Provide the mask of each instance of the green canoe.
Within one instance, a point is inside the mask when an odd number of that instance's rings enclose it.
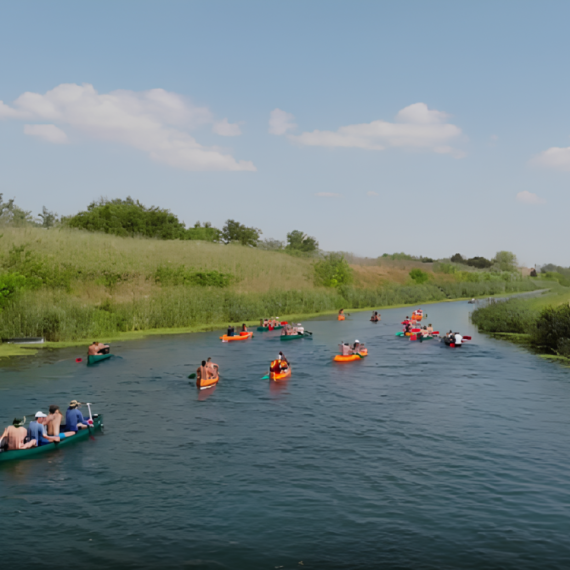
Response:
[[[267,332],[271,329],[269,329],[269,327],[258,326],[257,329],[257,331],[262,332]],[[278,330],[283,328],[283,325],[278,325],[274,327],[271,330]]]
[[[100,361],[108,359],[115,355],[112,354],[101,354],[97,355],[88,355],[88,360],[87,364],[90,365],[100,362]]]
[[[300,335],[301,334],[289,335],[281,335],[281,337],[280,337],[282,341],[287,341],[299,339],[306,338],[312,339],[312,334],[305,332],[304,334]]]
[[[94,414],[93,417],[94,426],[86,429],[79,430],[75,435],[67,437],[58,443],[52,443],[23,450],[18,450],[4,451],[0,452],[0,462],[33,458],[44,454],[51,451],[58,450],[79,441],[84,441],[92,434],[103,427],[103,414]],[[63,431],[65,426],[61,426]]]

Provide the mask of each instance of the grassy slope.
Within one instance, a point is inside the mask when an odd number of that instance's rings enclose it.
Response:
[[[99,275],[105,272],[120,274],[126,279],[111,287],[107,286],[98,278],[75,280],[70,292],[61,294],[85,305],[98,306],[107,301],[115,303],[127,303],[136,299],[153,298],[160,294],[161,288],[151,277],[159,265],[168,264],[174,266],[183,265],[199,270],[217,270],[235,275],[239,280],[230,288],[237,293],[267,294],[276,291],[301,291],[317,293],[322,290],[315,287],[312,280],[312,260],[250,248],[189,241],[165,241],[140,238],[123,238],[74,230],[47,230],[39,228],[8,228],[1,228],[0,255],[5,256],[12,246],[25,244],[33,254],[48,260],[50,264],[73,266],[78,273]],[[409,271],[417,266],[434,276],[431,264],[405,261],[371,260],[350,258],[355,275],[355,287],[361,289],[373,289],[384,283],[409,284]],[[167,329],[158,328],[152,331],[156,334],[210,330],[221,327],[224,323],[215,323]],[[33,349],[19,349],[11,345],[0,345],[0,356],[9,353],[29,354]],[[152,332],[134,330],[105,338],[139,338]],[[58,296],[47,291],[39,291],[32,294],[45,305]],[[453,276],[437,274],[438,281],[453,281]],[[60,346],[78,342],[56,344]]]

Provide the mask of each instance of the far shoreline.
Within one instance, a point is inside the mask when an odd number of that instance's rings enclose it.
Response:
[[[223,331],[229,323],[212,323],[212,324],[173,328],[150,329],[117,333],[103,339],[96,339],[108,343],[119,341],[139,340],[151,336],[161,335],[190,334],[220,330]],[[86,352],[88,346],[94,339],[80,339],[73,341],[45,342],[40,345],[14,344],[0,343],[0,361],[13,357],[24,356],[33,356],[44,350],[52,350],[83,346]],[[420,303],[380,306],[352,309],[348,307],[344,311],[356,312],[377,311],[435,304],[468,301],[473,298],[478,299],[501,298],[528,294],[528,292],[520,293],[505,293],[472,297],[465,297],[424,302]],[[315,313],[285,315],[279,320],[293,321],[337,314],[338,310]],[[244,321],[248,327],[259,326],[259,320],[254,321]],[[550,289],[543,289],[530,292],[534,294],[542,294]]]

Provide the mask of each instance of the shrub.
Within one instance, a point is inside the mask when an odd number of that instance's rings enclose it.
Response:
[[[483,257],[474,257],[469,259],[468,259],[464,262],[468,265],[476,268],[483,269],[491,267],[494,263]]]
[[[429,275],[425,272],[420,269],[412,269],[409,274],[411,278],[415,281],[416,284],[420,285],[427,282],[429,279]]]
[[[175,266],[176,267],[163,266],[158,267],[154,275],[155,281],[163,285],[178,285],[210,287],[219,287],[221,288],[229,286],[234,279],[232,275],[223,273],[215,270],[211,271],[195,271],[184,266],[185,265]]]
[[[465,260],[460,253],[455,253],[450,259],[451,262],[456,263],[465,263]]]
[[[337,287],[350,284],[353,278],[353,271],[341,253],[330,253],[314,264],[315,285],[322,285],[326,287]]]
[[[18,273],[6,273],[4,274],[0,274],[0,307],[1,307],[14,298],[18,292],[26,287],[26,278]]]
[[[567,305],[556,307],[548,307],[542,310],[536,321],[532,335],[532,343],[541,348],[545,348],[553,353],[558,353],[562,347],[565,352],[570,333],[570,307]]]
[[[490,302],[487,306],[476,309],[472,314],[471,319],[480,331],[494,333],[499,332],[524,334],[530,332],[534,323],[536,318],[536,314],[525,301],[515,299],[501,302],[494,301]]]

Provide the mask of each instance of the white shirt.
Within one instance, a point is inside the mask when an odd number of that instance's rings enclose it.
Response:
[[[458,334],[456,334],[455,337],[455,344],[458,345],[462,344],[462,335]]]
[[[300,334],[304,334],[304,328],[303,326],[299,326],[298,328],[297,326],[297,332]]]

